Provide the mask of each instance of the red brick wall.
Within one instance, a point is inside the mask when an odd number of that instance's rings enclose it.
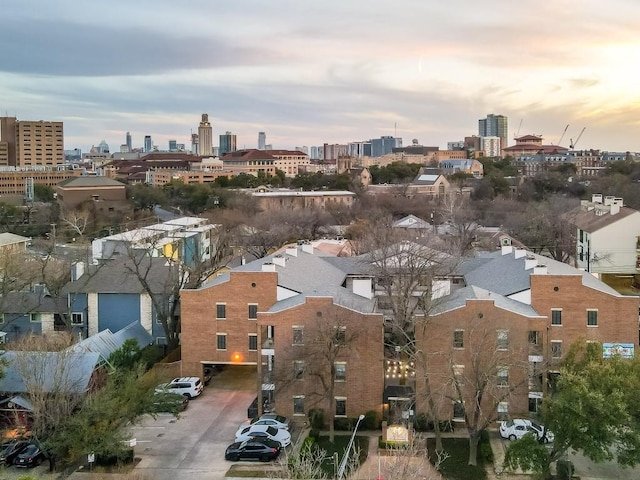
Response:
[[[260,344],[257,352],[249,350],[249,333],[258,333],[257,320],[248,320],[248,304],[258,303],[258,311],[268,309],[276,302],[277,288],[277,272],[231,272],[229,281],[212,287],[195,290],[183,290],[181,294],[182,349],[183,375],[202,375],[202,362],[223,363],[233,362],[236,354],[240,363],[257,363]],[[219,301],[226,304],[226,320],[216,320],[216,305]],[[227,351],[217,350],[217,333],[226,333]]]
[[[316,355],[320,347],[311,346],[312,341],[327,330],[326,326],[336,327],[345,326],[346,347],[335,360],[347,362],[346,382],[336,382],[334,396],[347,397],[347,417],[355,417],[372,409],[380,414],[382,410],[383,372],[383,328],[381,315],[367,315],[335,305],[331,298],[307,298],[305,304],[276,313],[259,314],[259,324],[274,326],[274,346],[276,350],[275,356],[274,373],[276,380],[276,407],[278,412],[284,415],[293,416],[293,396],[298,395],[305,395],[305,414],[312,408],[321,408],[325,410],[325,418],[329,419],[333,412],[333,408],[324,397],[327,386],[318,378],[324,378],[327,382],[330,377],[327,372],[320,377],[305,374],[301,380],[292,380],[293,359],[309,359],[307,348],[315,350]],[[293,325],[304,326],[305,346],[293,346]],[[317,362],[311,369],[326,371],[317,363],[324,361],[328,369],[331,362],[325,358],[323,361],[313,354],[313,361]]]
[[[488,386],[483,392],[482,412],[488,418],[496,418],[495,399],[508,393],[508,398],[503,399],[508,403],[509,414],[514,416],[528,411],[528,378],[529,330],[543,331],[547,319],[527,317],[496,307],[492,300],[468,300],[466,306],[430,318],[423,335],[421,329],[417,329],[416,340],[418,348],[426,353],[426,364],[438,415],[441,420],[453,418],[453,398],[458,398],[453,386],[453,365],[464,365],[464,380],[462,389],[466,405],[473,405],[477,384],[482,381],[488,381]],[[416,413],[428,413],[425,380],[424,362],[419,357],[416,363]],[[498,367],[509,367],[509,387],[499,387],[495,386]],[[508,330],[508,351],[497,351],[497,330]],[[463,330],[464,349],[453,349],[454,330]]]

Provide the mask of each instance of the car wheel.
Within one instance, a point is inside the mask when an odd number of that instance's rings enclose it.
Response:
[[[516,436],[514,434],[510,434],[512,435],[508,435],[510,436],[508,437],[510,441],[514,441],[516,440]]]
[[[184,393],[183,396],[187,398],[189,400],[191,400],[192,397],[191,396],[189,393]]]
[[[239,456],[237,455],[230,455],[228,458],[228,460],[233,461],[237,461],[239,460]]]

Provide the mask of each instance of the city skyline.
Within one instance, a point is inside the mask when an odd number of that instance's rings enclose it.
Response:
[[[66,150],[78,147],[85,151],[105,139],[114,152],[125,142],[126,131],[131,132],[134,147],[141,147],[145,135],[151,135],[155,145],[166,146],[171,138],[189,146],[191,133],[197,131],[201,112],[208,112],[215,139],[228,130],[237,135],[238,148],[257,148],[257,132],[266,131],[273,149],[359,141],[390,135],[445,149],[446,144],[477,133],[477,121],[491,113],[508,116],[510,145],[516,133],[542,135],[547,143],[557,143],[568,123],[564,146],[586,126],[578,147],[615,151],[640,151],[640,90],[636,87],[640,50],[634,19],[640,18],[640,4],[631,0],[574,3],[567,0],[545,4],[529,1],[508,3],[491,0],[481,3],[459,0],[459,6],[406,0],[390,9],[388,2],[356,0],[346,3],[335,0],[312,4],[283,0],[276,5],[250,0],[221,5],[198,0],[189,9],[168,0],[128,2],[120,0],[81,9],[71,0],[55,2],[8,0],[2,7],[7,23],[0,32],[3,48],[0,52],[0,112],[23,120],[64,121]]]

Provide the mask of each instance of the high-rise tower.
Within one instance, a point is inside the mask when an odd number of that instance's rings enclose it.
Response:
[[[144,138],[144,149],[145,153],[149,153],[152,152],[153,148],[153,146],[152,139],[150,135],[146,135]]]
[[[264,132],[259,132],[258,135],[258,149],[261,150],[265,150],[266,148],[266,133]]]
[[[232,152],[237,150],[237,144],[236,135],[231,133],[232,132],[228,131],[223,135],[219,135],[219,150],[218,152],[219,156]]]
[[[132,137],[130,133],[131,132],[126,132],[126,142],[125,142],[129,153],[130,152],[132,151]]]
[[[199,155],[204,156],[211,156],[213,152],[212,137],[212,127],[209,122],[207,113],[203,113],[201,121],[199,125],[198,131],[199,145]]]
[[[490,114],[484,119],[479,119],[479,137],[500,137],[500,148],[504,148],[508,146],[508,120],[507,116]]]

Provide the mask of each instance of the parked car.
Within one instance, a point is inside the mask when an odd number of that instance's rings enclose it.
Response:
[[[553,442],[554,438],[554,434],[541,425],[526,419],[515,419],[501,422],[499,431],[502,438],[507,438],[510,440],[514,440],[522,438],[525,435],[529,433],[533,434],[539,441],[546,443]]]
[[[241,442],[236,442],[228,446],[225,452],[225,459],[230,461],[249,460],[271,461],[276,459],[280,454],[282,447],[279,442],[263,438],[250,438]]]
[[[198,396],[202,393],[204,386],[199,377],[182,377],[174,379],[168,383],[161,384],[156,387],[155,391],[160,393],[167,392],[177,393],[186,396],[190,399]]]
[[[189,401],[189,397],[180,394],[167,391],[154,393],[153,412],[158,413],[178,413],[185,410],[187,408]]]
[[[287,430],[275,428],[275,427],[267,425],[251,425],[239,429],[236,433],[236,442],[241,442],[253,437],[254,438],[265,438],[279,442],[284,447],[288,446],[291,442],[291,435]]]
[[[241,428],[248,426],[255,425],[267,425],[275,427],[275,428],[289,430],[289,419],[283,416],[273,413],[267,413],[256,418],[250,419],[244,422],[241,426]]]
[[[30,444],[16,456],[13,461],[13,464],[18,467],[25,467],[29,468],[34,467],[40,465],[45,458],[45,454],[36,444]]]
[[[9,465],[13,463],[15,457],[25,449],[29,446],[30,442],[23,440],[17,440],[15,441],[11,441],[7,443],[2,444],[0,452],[0,464]]]

